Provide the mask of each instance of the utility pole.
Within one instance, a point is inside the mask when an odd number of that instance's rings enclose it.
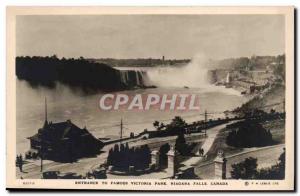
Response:
[[[123,122],[121,117],[120,129],[120,146],[122,141],[121,140],[122,140],[123,132]]]
[[[45,96],[45,122],[47,122],[47,100]]]
[[[41,139],[40,143],[41,141],[40,152],[40,160],[41,158],[40,167],[40,171],[43,172],[43,144],[44,140],[43,135],[44,130],[41,131],[41,135],[40,137]],[[47,100],[45,96],[45,123],[43,129],[45,129],[47,125]]]
[[[207,110],[205,110],[205,117],[204,121],[205,125],[204,127],[205,135],[206,137],[207,129]]]
[[[41,142],[40,155],[41,162],[40,165],[40,171],[43,172],[43,152],[42,154],[43,148],[43,138],[42,140],[41,138]],[[42,138],[42,136],[40,137]]]

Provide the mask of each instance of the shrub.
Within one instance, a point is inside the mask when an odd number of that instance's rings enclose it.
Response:
[[[243,122],[239,123],[239,125],[237,129],[233,129],[228,135],[226,139],[226,143],[229,145],[237,147],[260,147],[265,146],[272,145],[275,143],[272,138],[272,134],[271,134],[270,130],[266,130],[261,124],[256,121],[250,120],[246,120]]]

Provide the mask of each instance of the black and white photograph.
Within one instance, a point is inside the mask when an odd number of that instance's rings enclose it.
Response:
[[[254,7],[244,12],[242,8],[225,8],[195,9],[185,8],[183,12],[175,8],[164,8],[159,12],[133,8],[125,13],[126,8],[111,9],[111,13],[96,12],[91,7],[91,12],[73,13],[70,8],[53,8],[54,12],[36,8],[31,13],[29,8],[10,8],[14,21],[13,50],[9,72],[13,91],[12,106],[7,109],[13,111],[15,121],[10,121],[14,128],[11,132],[9,143],[10,148],[9,159],[13,171],[9,178],[20,182],[34,182],[38,179],[44,182],[73,182],[81,186],[101,180],[122,189],[135,183],[156,190],[173,189],[180,190],[182,186],[192,186],[195,191],[207,186],[211,189],[242,189],[229,184],[237,182],[246,189],[265,189],[261,181],[270,189],[293,189],[294,177],[293,171],[294,133],[293,125],[294,111],[293,49],[289,48],[294,43],[289,41],[293,34],[293,7],[261,8],[256,11]]]

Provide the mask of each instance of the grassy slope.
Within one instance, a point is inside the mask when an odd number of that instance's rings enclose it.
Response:
[[[207,160],[204,162],[209,162],[213,160],[216,156],[219,149],[223,150],[226,156],[227,156],[238,153],[243,151],[243,148],[237,148],[226,144],[226,138],[230,130],[226,128],[222,130],[221,130],[219,134],[217,136],[212,146],[208,152],[207,155]],[[272,121],[263,123],[263,125],[266,129],[270,129],[273,136],[273,139],[277,142],[281,144],[285,142],[285,131],[284,127],[285,123],[284,120],[276,120]]]
[[[281,84],[274,84],[269,88],[249,101],[241,106],[240,109],[241,110],[249,110],[253,109],[258,108],[267,112],[269,112],[272,108],[279,112],[282,112],[283,110],[283,104],[282,104],[285,99],[285,87]],[[274,104],[276,104],[277,103],[281,103],[281,104],[268,107],[264,107],[266,106]]]
[[[272,121],[263,123],[263,125],[265,129],[269,129],[271,131],[273,139],[274,140],[280,144],[285,143],[285,121],[283,120],[274,120],[276,121]]]
[[[227,157],[228,155],[233,154],[243,151],[241,150],[243,149],[239,148],[233,147],[226,144],[226,139],[229,130],[225,128],[226,129],[222,129],[218,134],[212,146],[208,152],[207,155],[207,160],[204,162],[208,162],[214,159],[216,156],[218,152],[218,150],[222,149]]]

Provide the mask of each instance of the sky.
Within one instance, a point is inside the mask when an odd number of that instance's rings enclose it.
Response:
[[[69,16],[57,15],[32,15],[30,16],[17,16],[16,33],[17,46],[16,47],[17,56],[51,56],[55,54],[59,57],[76,58],[81,56],[87,58],[160,58],[164,55],[166,59],[179,59],[192,58],[199,55],[206,56],[207,58],[216,59],[257,55],[274,55],[283,54],[285,50],[285,38],[284,15],[109,15],[73,15]]]

